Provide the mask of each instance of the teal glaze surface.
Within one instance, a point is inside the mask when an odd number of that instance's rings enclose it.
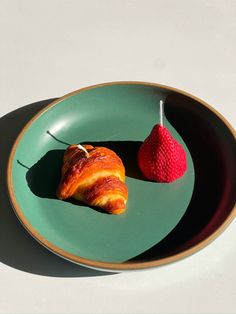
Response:
[[[13,161],[13,184],[15,196],[21,211],[32,226],[43,237],[54,245],[69,253],[93,260],[109,262],[124,262],[143,252],[163,239],[177,224],[185,212],[191,199],[194,183],[194,169],[192,159],[186,145],[168,121],[164,118],[164,123],[173,135],[184,147],[187,154],[188,170],[183,177],[171,184],[162,184],[146,181],[136,169],[130,176],[128,168],[126,180],[129,191],[129,196],[126,213],[119,215],[110,215],[84,205],[59,200],[55,198],[56,180],[59,176],[62,162],[61,158],[66,146],[49,135],[48,131],[59,139],[68,143],[111,142],[115,145],[124,146],[124,150],[134,143],[138,143],[146,138],[154,125],[159,121],[159,100],[167,97],[167,91],[162,88],[136,84],[122,84],[97,87],[80,92],[61,101],[46,111],[30,125],[18,144]],[[132,156],[135,164],[137,156]],[[31,169],[26,169],[23,164]]]

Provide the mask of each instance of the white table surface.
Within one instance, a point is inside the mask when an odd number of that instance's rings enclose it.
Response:
[[[0,115],[3,116],[20,107],[46,99],[57,97],[79,88],[96,83],[121,80],[134,80],[156,82],[180,88],[202,98],[223,114],[235,128],[236,120],[236,0],[179,0],[152,0],[115,0],[80,1],[72,0],[31,1],[21,0],[0,0]],[[0,209],[0,284],[0,313],[183,313],[236,313],[236,222],[234,221],[225,232],[210,245],[198,253],[179,262],[156,269],[139,272],[115,274],[100,274],[95,271],[71,264],[52,254],[35,242],[21,227],[12,213],[2,203]],[[8,141],[11,136],[12,120],[7,116],[0,119],[2,148],[9,146]]]

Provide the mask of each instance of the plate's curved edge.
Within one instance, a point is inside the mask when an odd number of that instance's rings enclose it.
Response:
[[[22,225],[31,236],[39,243],[47,249],[53,253],[67,260],[76,264],[95,269],[100,270],[115,272],[138,270],[156,267],[172,263],[187,257],[199,251],[205,247],[218,237],[227,227],[233,220],[236,215],[236,211],[234,210],[216,231],[207,238],[202,241],[196,245],[184,251],[165,258],[162,258],[156,261],[142,262],[136,262],[114,263],[96,261],[80,257],[69,253],[65,251],[54,245],[45,239],[28,223],[24,216],[22,212],[19,213],[14,206],[12,199],[10,199],[13,206],[13,209],[17,217]]]
[[[225,124],[235,139],[236,137],[236,132],[228,121],[215,109],[207,103],[199,98],[179,89],[161,84],[138,81],[118,81],[116,82],[111,82],[98,84],[82,88],[67,94],[56,100],[38,112],[24,127],[19,134],[14,143],[9,156],[7,171],[7,184],[10,201],[16,215],[23,226],[29,233],[34,238],[45,247],[57,255],[72,262],[88,267],[91,267],[97,269],[113,271],[134,270],[156,267],[176,261],[191,255],[195,253],[209,244],[222,233],[231,222],[232,222],[236,215],[236,206],[235,204],[230,213],[222,223],[211,235],[192,247],[174,255],[154,261],[142,262],[131,262],[119,263],[101,262],[80,257],[69,253],[52,244],[40,235],[30,224],[25,217],[15,197],[12,179],[12,164],[18,144],[25,133],[32,123],[48,110],[62,101],[67,98],[90,89],[111,85],[143,85],[161,88],[184,95],[197,101],[217,115],[220,120]]]

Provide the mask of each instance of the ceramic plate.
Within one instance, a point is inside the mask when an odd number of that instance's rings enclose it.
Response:
[[[213,237],[231,221],[235,213],[232,209],[235,201],[230,186],[224,184],[235,179],[235,172],[228,168],[235,165],[233,150],[235,142],[232,131],[227,123],[204,103],[181,91],[156,84],[135,82],[119,82],[98,85],[78,90],[59,99],[44,109],[29,122],[18,137],[11,153],[8,170],[8,187],[11,201],[19,219],[32,236],[51,251],[67,259],[80,264],[106,270],[136,269],[155,266],[175,260],[196,250],[207,241],[209,236]],[[55,192],[59,182],[64,150],[71,143],[90,143],[96,146],[105,146],[114,150],[122,159],[126,169],[126,181],[129,191],[127,210],[123,215],[110,215],[101,210],[84,205],[73,200],[62,201],[57,199]],[[139,170],[137,163],[137,153],[140,145],[150,132],[152,126],[159,121],[159,102],[162,98],[165,102],[165,113],[164,123],[173,135],[184,147],[187,154],[188,169],[183,177],[171,184],[163,184],[151,182],[144,179]],[[204,197],[209,221],[202,220],[189,240],[193,241],[186,246],[186,239],[179,240],[178,230],[184,224],[185,231],[195,229],[190,219],[186,224],[186,219],[195,215],[195,223],[202,215]],[[215,214],[218,218],[214,222],[211,232],[194,242],[201,224],[201,232],[210,222]],[[211,194],[207,189],[214,189],[216,184],[218,196],[211,200]],[[199,205],[199,212],[196,216],[195,204]],[[208,133],[203,133],[202,127],[208,128]],[[211,153],[217,152],[213,162]],[[177,237],[173,242],[173,236],[177,231]]]

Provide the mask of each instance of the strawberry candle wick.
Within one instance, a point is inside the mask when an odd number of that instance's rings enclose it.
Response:
[[[160,125],[163,126],[163,102],[164,101],[160,100]]]

